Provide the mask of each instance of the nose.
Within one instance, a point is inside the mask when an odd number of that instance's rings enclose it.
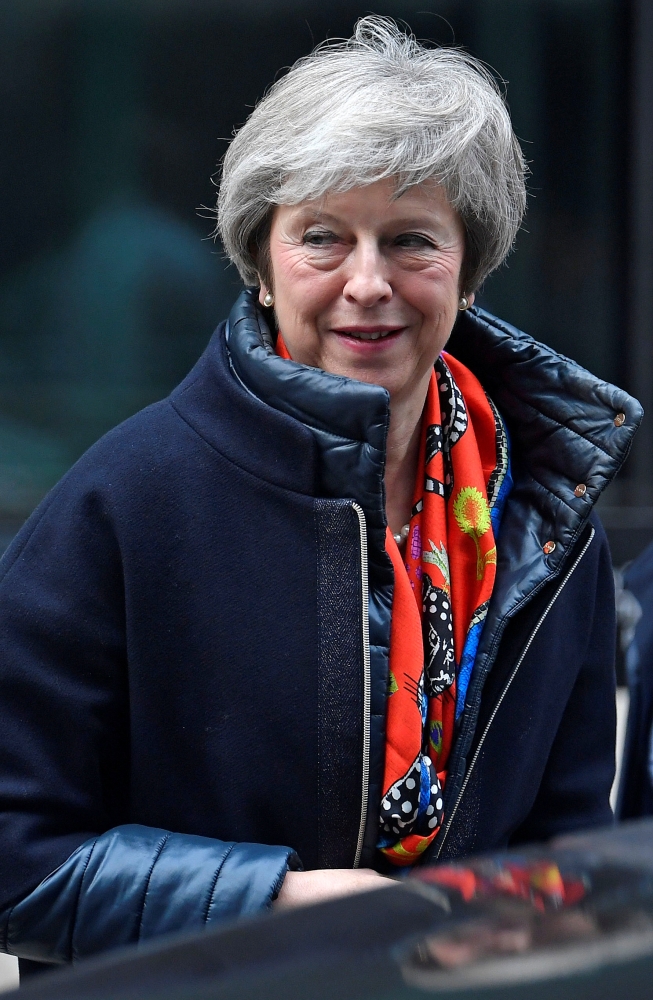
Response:
[[[343,291],[345,298],[350,302],[355,303],[364,308],[370,308],[392,298],[392,287],[388,279],[387,264],[375,240],[360,240],[349,257],[347,278]]]

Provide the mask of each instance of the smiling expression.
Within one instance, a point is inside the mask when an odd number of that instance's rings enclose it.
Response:
[[[294,205],[275,208],[270,232],[270,256],[276,319],[293,360],[335,374],[386,387],[394,401],[425,394],[433,364],[444,347],[456,319],[461,292],[460,279],[465,243],[463,223],[436,183],[412,187],[397,199],[390,179]],[[262,284],[260,296],[261,302],[269,288]]]

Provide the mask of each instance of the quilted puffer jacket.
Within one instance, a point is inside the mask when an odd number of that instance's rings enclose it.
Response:
[[[25,959],[60,964],[113,947],[210,924],[270,906],[289,867],[384,866],[375,848],[384,754],[384,728],[393,573],[384,548],[384,461],[390,402],[386,391],[277,358],[253,292],[245,291],[191,373],[173,393],[104,436],[68,473],[27,521],[0,564],[0,947]],[[477,308],[459,316],[448,349],[476,373],[504,417],[511,439],[514,486],[502,517],[496,583],[448,773],[444,824],[426,859],[449,858],[612,821],[608,798],[614,767],[614,610],[609,553],[593,504],[624,460],[642,412],[631,397]]]

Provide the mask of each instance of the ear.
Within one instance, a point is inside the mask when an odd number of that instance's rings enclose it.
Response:
[[[471,292],[467,297],[470,308],[474,303],[475,299],[475,293]]]
[[[268,294],[269,290],[263,281],[261,280],[258,299],[260,304],[264,306],[264,300],[266,295]]]

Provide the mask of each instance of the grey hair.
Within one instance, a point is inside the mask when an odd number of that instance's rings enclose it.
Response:
[[[480,61],[455,48],[426,48],[388,19],[372,15],[359,20],[351,40],[326,42],[298,61],[269,90],[232,141],[224,158],[217,207],[217,230],[227,254],[236,265],[245,284],[272,283],[269,271],[269,234],[274,205],[297,203],[388,178],[395,179],[397,198],[409,188],[433,179],[442,185],[451,205],[459,212],[466,230],[466,248],[462,279],[463,290],[470,294],[505,258],[511,249],[526,207],[525,162],[500,91],[490,71]]]

